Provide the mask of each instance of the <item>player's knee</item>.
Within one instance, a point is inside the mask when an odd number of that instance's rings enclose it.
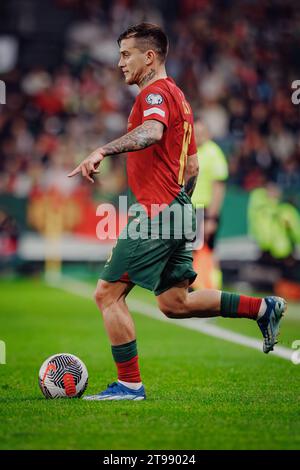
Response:
[[[97,287],[94,293],[94,299],[98,307],[99,306],[101,308],[103,300],[103,294],[102,289],[100,289],[97,285]]]
[[[98,307],[102,310],[106,307],[110,300],[110,293],[109,284],[102,280],[98,282],[96,289],[94,293],[94,299]]]

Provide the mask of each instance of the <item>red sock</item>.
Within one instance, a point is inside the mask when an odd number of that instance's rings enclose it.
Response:
[[[138,355],[136,355],[136,356],[129,360],[124,362],[116,362],[116,364],[118,371],[118,380],[135,383],[136,382],[141,382],[141,380],[138,362]]]
[[[239,300],[238,309],[238,317],[245,318],[253,319],[256,320],[258,315],[259,310],[263,299],[261,298],[250,297],[241,295]]]

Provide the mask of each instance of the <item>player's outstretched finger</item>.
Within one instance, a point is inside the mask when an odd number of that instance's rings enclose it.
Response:
[[[68,177],[72,177],[80,173],[81,171],[81,167],[80,165],[76,167],[72,172],[68,174]]]

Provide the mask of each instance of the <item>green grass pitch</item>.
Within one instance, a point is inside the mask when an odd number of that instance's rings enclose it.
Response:
[[[141,371],[147,394],[147,400],[143,402],[87,402],[80,400],[46,400],[40,392],[37,381],[39,367],[46,358],[54,353],[69,352],[79,356],[87,365],[89,372],[89,393],[98,392],[115,379],[115,369],[100,315],[91,299],[79,297],[48,286],[39,280],[2,281],[0,283],[0,308],[1,316],[0,339],[5,341],[7,350],[7,365],[0,365],[0,449],[7,449],[202,449],[300,449],[300,367],[286,360],[189,330],[133,313],[136,324]],[[300,339],[300,323],[299,306],[293,304],[282,324],[281,344],[290,348],[293,340]],[[216,324],[259,338],[260,334],[254,322],[243,320],[217,319]],[[154,296],[146,291],[137,288],[130,295],[136,299],[154,303]]]

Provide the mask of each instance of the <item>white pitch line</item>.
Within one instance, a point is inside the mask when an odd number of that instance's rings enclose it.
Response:
[[[171,323],[189,329],[200,332],[204,334],[237,344],[251,348],[262,352],[262,341],[240,334],[212,324],[205,319],[186,319],[178,320],[170,319],[163,315],[158,308],[155,307],[146,302],[139,301],[132,299],[128,299],[128,305],[133,311],[160,321]],[[48,281],[47,284],[53,287],[58,288],[79,296],[92,299],[93,289],[86,283],[68,278],[65,278],[59,282],[55,281]],[[281,358],[290,361],[294,350],[277,345],[274,350],[270,354]]]

